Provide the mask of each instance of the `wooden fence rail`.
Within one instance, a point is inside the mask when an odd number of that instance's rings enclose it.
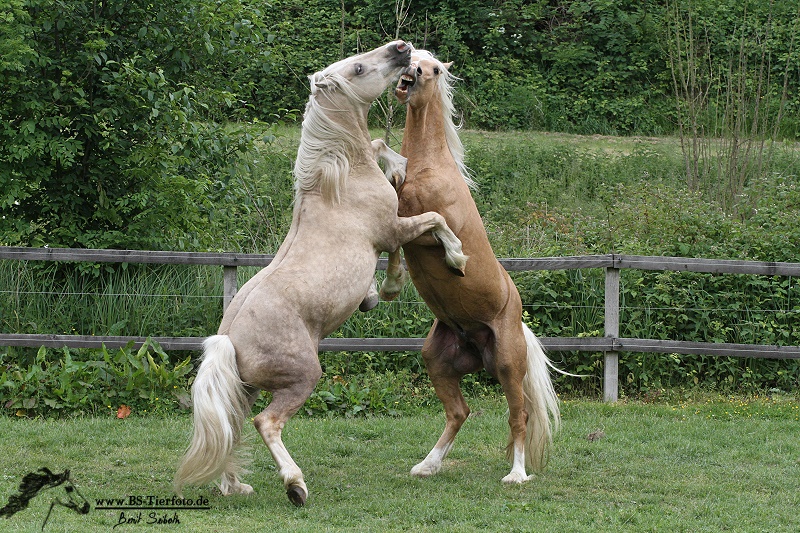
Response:
[[[594,268],[605,268],[605,337],[577,338],[543,337],[541,342],[549,351],[581,351],[604,352],[604,400],[616,401],[618,397],[618,352],[644,352],[783,359],[800,359],[800,346],[782,346],[619,338],[619,282],[621,269],[685,271],[721,274],[800,276],[800,263],[766,262],[607,254],[589,256],[499,259],[507,271],[558,270]],[[270,263],[274,256],[266,254],[212,253],[152,251],[0,247],[0,260],[43,261],[63,261],[205,265],[223,266],[223,306],[226,307],[237,291],[237,268],[241,266],[263,267]],[[141,345],[147,338],[134,336],[95,336],[0,333],[0,346],[99,348],[104,345],[109,348],[121,347],[131,342]],[[422,346],[422,338],[381,338],[359,339],[328,338],[322,341],[319,351],[419,351]],[[200,350],[202,341],[201,337],[153,337],[166,350]],[[386,269],[386,259],[381,259],[376,267],[380,270]]]

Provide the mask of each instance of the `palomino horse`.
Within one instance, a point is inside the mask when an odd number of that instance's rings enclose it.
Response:
[[[463,250],[470,258],[463,277],[453,277],[442,265],[443,249],[427,236],[403,245],[403,251],[412,281],[436,318],[423,346],[422,353],[427,371],[446,412],[446,428],[428,456],[411,470],[415,476],[428,476],[437,473],[470,411],[459,388],[462,375],[484,368],[500,382],[508,402],[510,432],[507,453],[512,463],[511,472],[502,479],[507,483],[521,483],[528,480],[526,465],[538,472],[544,467],[552,437],[560,422],[558,401],[548,373],[550,364],[538,340],[521,319],[522,309],[520,296],[510,277],[495,257],[470,190],[471,181],[463,163],[463,148],[453,121],[452,84],[448,67],[423,50],[415,50],[409,68],[403,73],[395,91],[396,98],[408,108],[401,154],[408,159],[405,182],[398,188],[400,216],[409,216],[431,210],[441,213],[463,244]],[[395,298],[402,285],[399,251],[390,255],[387,279],[380,292],[384,299]]]
[[[261,390],[272,391],[270,405],[253,419],[276,464],[291,503],[303,506],[309,494],[302,473],[281,440],[283,427],[310,395],[322,373],[318,357],[318,343],[346,320],[370,291],[378,257],[382,251],[395,251],[404,243],[429,231],[448,249],[447,262],[454,269],[463,270],[467,258],[461,254],[461,244],[439,215],[433,212],[406,218],[397,217],[397,194],[374,159],[385,147],[382,142],[370,143],[366,117],[371,103],[409,66],[411,45],[397,40],[372,51],[337,62],[310,77],[311,96],[306,107],[295,169],[295,198],[292,223],[287,236],[270,265],[259,272],[242,287],[225,312],[217,334],[205,339],[203,359],[192,387],[194,435],[175,477],[174,486],[178,495],[186,484],[201,484],[218,479],[222,494],[252,494],[252,487],[239,481],[240,465],[235,456],[243,424]],[[402,169],[395,169],[396,178],[402,178]]]

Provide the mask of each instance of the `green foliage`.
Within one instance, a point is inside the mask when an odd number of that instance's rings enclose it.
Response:
[[[231,89],[242,90],[235,74],[209,88],[210,79],[218,80],[220,72],[198,68],[207,58],[221,56],[215,67],[241,73],[229,63],[242,48],[243,37],[197,32],[197,27],[214,23],[211,3],[200,10],[189,9],[194,2],[161,3],[155,11],[149,4],[135,3],[56,2],[39,0],[12,5],[3,18],[20,22],[13,33],[0,37],[0,47],[12,50],[3,62],[0,107],[0,240],[3,244],[91,247],[174,248],[193,249],[210,246],[201,208],[217,199],[211,193],[215,182],[229,180],[235,160],[252,146],[253,138],[244,132],[223,128],[210,121],[216,110],[236,103]],[[240,24],[236,27],[257,44],[264,39],[252,26]],[[235,3],[243,15],[243,4]]]
[[[7,355],[0,354],[0,398],[5,412],[14,412],[19,416],[70,416],[80,414],[97,414],[105,409],[116,409],[122,404],[140,412],[169,412],[180,406],[188,407],[187,379],[192,367],[188,358],[173,364],[167,355],[155,342],[148,340],[135,352],[132,343],[114,352],[106,349],[74,351],[66,348],[56,351],[55,358],[45,346],[39,350],[34,361],[29,364],[19,363]]]
[[[409,387],[404,383],[410,377],[404,373],[398,377],[390,374],[375,375],[368,372],[359,372],[353,381],[347,381],[340,376],[326,377],[317,387],[305,404],[303,409],[306,415],[315,416],[343,415],[347,417],[351,417],[378,414],[396,416],[400,414],[399,408],[402,399],[406,404],[401,392]]]
[[[249,0],[157,3],[110,3],[7,0],[0,12],[0,241],[5,244],[67,246],[189,249],[252,249],[265,236],[273,249],[279,239],[265,221],[288,206],[285,198],[263,193],[251,178],[255,137],[250,127],[220,127],[216,123],[228,119],[275,122],[280,116],[295,121],[307,98],[307,75],[331,62],[399,36],[437,52],[463,80],[457,101],[468,127],[494,129],[543,129],[592,133],[631,132],[661,133],[675,131],[677,111],[668,57],[674,40],[671,23],[689,16],[708,43],[699,59],[710,65],[707,93],[716,95],[708,110],[713,119],[730,94],[721,92],[733,78],[720,75],[739,52],[748,72],[765,63],[762,116],[782,116],[778,137],[796,137],[798,26],[792,2],[614,2],[505,0],[481,5],[440,0],[411,1],[404,17],[390,3],[368,0],[350,2],[278,0],[266,4]],[[223,216],[212,220],[218,204],[226,207],[232,217],[246,216],[248,229],[226,226]],[[743,131],[757,119],[745,113]],[[758,81],[752,75],[743,82],[746,90]],[[289,175],[285,168],[274,177]]]
[[[656,30],[659,10],[655,2],[523,2],[516,0],[503,2],[487,13],[487,31],[481,38],[481,48],[473,46],[473,57],[463,62],[464,76],[476,105],[467,116],[474,127],[501,129],[534,128],[550,130],[603,133],[630,132],[662,132],[671,129],[667,121],[668,106],[665,87],[655,78],[662,69]]]
[[[796,177],[776,179],[758,186],[763,195],[754,195],[756,220],[743,221],[726,215],[702,195],[660,182],[616,186],[605,197],[607,215],[584,230],[583,247],[577,253],[606,253],[610,251],[630,254],[796,261],[800,251],[795,242],[776,237],[788,229],[796,201]],[[796,284],[792,278],[625,270],[621,282],[621,337],[755,344],[800,345],[797,317],[800,309]],[[685,385],[728,388],[793,390],[800,382],[800,365],[793,361],[626,353],[619,359],[623,387],[630,392]],[[584,276],[573,272],[537,272],[520,276],[520,290],[534,320],[540,323],[542,335],[577,336],[588,332],[602,333],[602,280],[587,284]],[[576,373],[586,373],[600,362],[595,354],[577,353],[570,356],[567,368],[582,368]],[[590,388],[599,386],[599,379],[583,385]],[[579,295],[576,309],[574,295]],[[583,388],[573,383],[567,387]]]
[[[781,93],[784,72],[788,72],[789,96],[782,104],[771,105],[767,113],[774,116],[781,111],[787,118],[782,135],[797,136],[796,119],[798,73],[796,69],[780,70],[797,55],[796,11],[790,3],[736,2],[583,1],[513,0],[476,4],[438,0],[407,2],[407,13],[398,15],[394,3],[371,0],[337,3],[330,0],[275,0],[263,9],[266,30],[275,37],[272,43],[273,62],[282,66],[263,73],[261,84],[253,92],[261,118],[280,109],[301,109],[305,102],[307,75],[342,57],[371,48],[398,36],[435,52],[442,60],[454,62],[453,72],[464,80],[458,103],[468,127],[486,129],[540,129],[584,133],[632,133],[663,134],[675,131],[677,119],[668,53],[674,37],[668,30],[673,10],[686,17],[691,11],[700,25],[697,33],[710,39],[707,61],[717,70],[724,69],[743,38],[753,66],[760,47],[773,60],[767,85],[769,93]],[[758,28],[768,28],[766,37]]]

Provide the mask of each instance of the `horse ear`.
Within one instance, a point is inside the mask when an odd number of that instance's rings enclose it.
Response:
[[[308,76],[310,83],[311,94],[314,94],[317,89],[325,89],[328,85],[324,77],[320,72]]]
[[[443,63],[443,65],[448,72],[453,64],[453,61],[447,63]]]

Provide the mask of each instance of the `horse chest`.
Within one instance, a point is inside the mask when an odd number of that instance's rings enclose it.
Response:
[[[403,216],[413,216],[428,211],[435,211],[447,217],[446,212],[452,204],[463,205],[463,201],[460,197],[458,189],[451,186],[445,172],[438,172],[433,169],[428,168],[413,174],[410,171],[398,194],[398,215]]]

